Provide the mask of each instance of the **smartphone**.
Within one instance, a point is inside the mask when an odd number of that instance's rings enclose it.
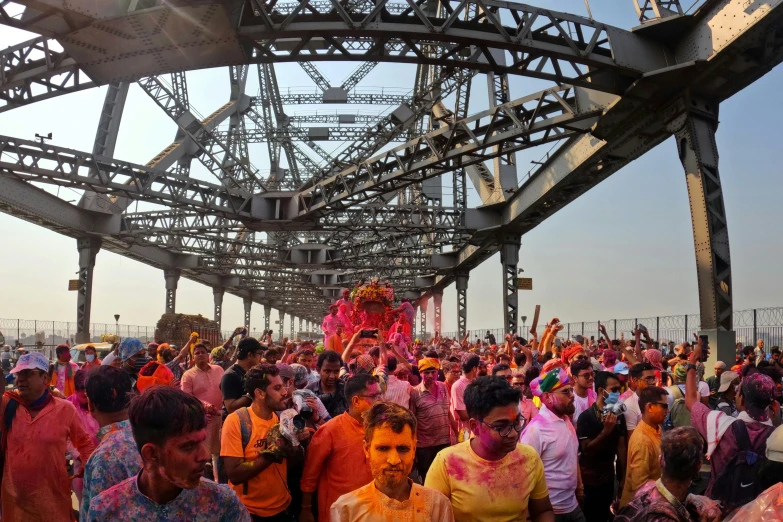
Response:
[[[377,329],[374,329],[370,330],[361,330],[360,334],[360,338],[375,338],[377,334],[378,330]]]
[[[702,355],[700,361],[704,362],[708,359],[709,353],[709,340],[707,335],[698,335],[701,341],[702,349]]]

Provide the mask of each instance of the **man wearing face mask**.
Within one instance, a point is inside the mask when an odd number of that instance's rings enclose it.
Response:
[[[557,522],[586,522],[585,517],[580,507],[583,495],[578,463],[578,442],[575,429],[569,417],[575,412],[573,386],[566,369],[558,368],[541,375],[530,384],[533,394],[541,398],[542,405],[538,415],[528,424],[521,436],[520,441],[533,447],[541,458],[543,464],[551,501]]]
[[[134,438],[143,462],[142,470],[136,475],[99,494],[91,501],[87,516],[88,522],[135,522],[141,520],[186,520],[194,522],[218,521],[223,522],[251,522],[251,518],[235,493],[223,486],[202,478],[210,456],[203,443],[206,437],[206,411],[199,400],[172,386],[152,386],[132,401],[129,410],[129,418]]]
[[[623,491],[627,453],[626,428],[624,414],[604,413],[605,407],[617,404],[620,396],[621,385],[616,376],[609,372],[598,372],[595,377],[597,396],[596,402],[579,417],[576,429],[580,447],[579,463],[585,492],[583,510],[587,521],[604,522],[610,518],[610,506],[614,499],[615,469],[614,462],[617,457],[616,473],[619,478],[619,491]]]
[[[96,350],[93,345],[89,345],[84,349],[86,361],[82,366],[82,370],[91,370],[89,369],[100,367],[102,362],[101,359],[97,359]]]
[[[122,365],[122,369],[128,373],[134,387],[140,370],[148,361],[146,354],[146,348],[142,342],[136,338],[124,338],[119,346],[118,353]]]
[[[344,390],[345,398],[348,403],[348,411],[335,417],[318,430],[313,437],[307,451],[304,470],[300,485],[303,493],[301,512],[299,516],[299,522],[311,522],[315,520],[312,508],[312,497],[317,488],[318,494],[318,521],[322,522],[329,521],[329,508],[341,496],[365,485],[373,480],[369,464],[362,450],[364,439],[363,416],[373,405],[380,400],[381,394],[376,378],[366,373],[361,373],[346,380]]]

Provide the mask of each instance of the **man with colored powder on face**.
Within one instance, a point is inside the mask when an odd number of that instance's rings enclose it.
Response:
[[[93,499],[88,510],[87,522],[134,522],[159,520],[199,522],[217,521],[222,522],[251,522],[250,516],[234,492],[223,486],[202,478],[211,456],[203,444],[206,437],[206,410],[198,399],[174,387],[168,386],[152,386],[131,402],[129,417],[135,441],[143,462],[143,468],[138,474],[99,494]]]
[[[644,485],[647,481],[660,479],[661,473],[660,457],[661,427],[665,420],[668,412],[667,394],[666,390],[653,386],[645,386],[639,394],[639,406],[643,413],[641,421],[629,439],[626,477],[620,503],[620,507],[627,505],[635,495],[636,491]]]
[[[449,411],[449,397],[445,383],[437,382],[437,375],[440,364],[437,358],[423,358],[418,363],[419,372],[422,378],[421,383],[412,389],[410,397],[410,409],[417,421],[417,442],[415,460],[416,469],[423,481],[426,477],[427,472],[436,454],[450,445],[450,434],[453,428],[456,432],[456,423]]]
[[[2,451],[5,457],[2,480],[2,521],[7,522],[27,522],[31,521],[70,522],[73,516],[70,483],[64,459],[68,439],[86,461],[94,450],[92,439],[85,429],[72,403],[53,397],[49,388],[49,362],[43,354],[34,352],[22,356],[11,371],[16,377],[17,390],[3,393],[0,415],[3,419]]]
[[[280,421],[275,413],[286,409],[289,395],[280,375],[280,370],[274,365],[263,363],[249,370],[245,378],[246,392],[254,399],[250,408],[241,408],[227,416],[222,433],[221,452],[230,484],[255,521],[283,522],[291,518],[285,513],[291,499],[285,480],[287,475],[286,448],[285,440],[280,440],[279,430],[271,430]],[[243,447],[242,426],[243,422],[250,433],[247,445]]]
[[[76,391],[74,381],[74,375],[79,370],[79,366],[75,363],[71,361],[70,347],[64,343],[56,347],[56,360],[52,367],[52,378],[50,384],[56,388],[66,397],[73,395]]]
[[[416,444],[417,421],[410,411],[392,402],[382,402],[374,405],[364,417],[364,428],[365,432],[364,451],[370,464],[373,480],[370,484],[342,496],[331,506],[331,522],[396,522],[402,520],[414,522],[454,522],[450,501],[440,492],[414,483],[408,476],[413,469]]]
[[[100,493],[137,474],[141,469],[143,464],[134,439],[128,417],[128,408],[132,392],[131,381],[125,372],[118,368],[107,366],[103,366],[90,373],[86,388],[90,411],[100,427],[97,433],[99,444],[85,465],[83,497],[80,512],[80,520],[86,521],[91,500]]]
[[[575,411],[573,386],[566,370],[559,368],[549,371],[530,383],[534,395],[541,397],[542,405],[538,415],[528,424],[521,436],[520,442],[530,445],[540,457],[543,463],[551,501],[557,522],[585,522],[585,517],[580,506],[583,494],[578,462],[578,442],[575,429],[569,418]]]
[[[349,404],[348,411],[332,419],[316,432],[307,450],[303,475],[300,484],[302,492],[302,508],[299,517],[299,522],[315,522],[312,506],[312,497],[317,488],[318,502],[318,522],[329,522],[329,507],[341,496],[365,485],[373,479],[368,460],[362,449],[364,440],[363,415],[380,399],[381,394],[376,378],[365,372],[347,379],[344,389],[345,397]]]
[[[488,521],[523,522],[529,517],[534,522],[552,522],[556,519],[550,502],[541,460],[533,449],[518,442],[525,420],[519,412],[520,391],[514,388],[503,378],[487,376],[477,379],[466,388],[464,397],[473,438],[438,452],[427,475],[425,486],[440,491],[450,499],[456,522],[484,522]]]

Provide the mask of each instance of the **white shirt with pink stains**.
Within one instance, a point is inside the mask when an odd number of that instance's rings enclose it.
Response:
[[[529,445],[535,449],[542,461],[550,498],[555,514],[565,514],[574,511],[578,506],[575,493],[577,485],[578,451],[578,441],[574,427],[568,417],[560,418],[542,404],[538,415],[529,423],[520,436],[520,442]]]

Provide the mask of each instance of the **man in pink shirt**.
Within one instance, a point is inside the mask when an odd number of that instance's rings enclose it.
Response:
[[[534,448],[542,460],[551,503],[558,520],[573,522],[585,522],[585,517],[577,499],[581,500],[583,494],[578,465],[578,455],[579,445],[575,429],[569,417],[574,413],[574,393],[570,378],[564,369],[558,368],[548,372],[531,382],[531,388],[534,394],[541,398],[542,405],[538,415],[529,423],[521,435],[520,442]]]
[[[224,371],[221,366],[209,364],[209,350],[203,343],[197,343],[193,349],[195,366],[184,373],[181,382],[181,389],[187,393],[194,396],[203,402],[213,406],[212,410],[222,403],[222,393],[220,389],[220,384]],[[212,456],[212,469],[214,480],[218,481],[217,471],[218,471],[217,461],[220,450],[221,415],[210,415],[208,424],[205,445]]]
[[[464,393],[467,386],[477,378],[479,369],[480,357],[475,354],[469,354],[463,357],[462,366],[462,376],[452,385],[451,392],[451,397],[450,412],[457,421],[459,431],[457,435],[457,442],[461,442],[468,439],[470,435],[469,424],[469,418],[464,401]]]
[[[91,437],[85,430],[76,410],[70,402],[53,397],[49,390],[49,362],[43,354],[34,352],[21,356],[11,373],[16,375],[17,391],[4,393],[0,410],[0,417],[11,423],[2,440],[5,459],[2,481],[2,521],[7,522],[23,522],[43,520],[50,522],[72,522],[73,516],[70,482],[65,463],[66,444],[69,439],[86,462],[94,449]]]

